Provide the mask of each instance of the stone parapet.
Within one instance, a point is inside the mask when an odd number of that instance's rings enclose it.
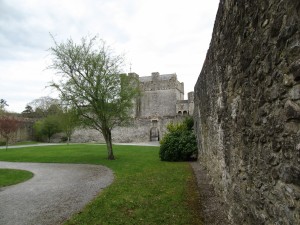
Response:
[[[156,73],[152,73],[152,76],[149,76],[139,77],[141,90],[144,91],[151,91],[164,90],[175,89],[181,92],[182,93],[184,93],[184,86],[183,82],[179,82],[177,79],[177,75],[175,73],[173,74],[168,74],[160,75],[157,71]]]

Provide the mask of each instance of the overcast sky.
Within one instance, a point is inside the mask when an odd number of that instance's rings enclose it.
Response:
[[[49,95],[53,97],[58,96],[49,88],[45,88],[49,82],[55,77],[54,71],[46,70],[51,61],[48,50],[53,44],[50,33],[60,42],[70,38],[77,40],[84,36],[92,36],[97,35],[108,43],[119,54],[125,53],[127,64],[124,72],[129,72],[131,63],[131,70],[142,76],[150,76],[152,71],[162,74],[176,73],[180,82],[185,82],[185,93],[192,91],[199,75],[210,41],[219,0],[112,0],[0,0],[0,97],[6,100],[9,105],[8,111],[22,112],[27,103],[40,97]]]

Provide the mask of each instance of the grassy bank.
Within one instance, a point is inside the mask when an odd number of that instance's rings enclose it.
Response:
[[[0,187],[3,187],[20,183],[25,181],[33,177],[33,173],[32,173],[28,171],[12,169],[4,169],[0,168]]]
[[[85,145],[69,145],[37,147],[30,147],[19,149],[10,149],[7,151],[0,151],[0,161],[41,162],[72,163],[84,163],[105,165],[113,170],[115,175],[115,180],[113,184],[106,189],[80,213],[76,215],[67,222],[67,224],[201,224],[197,215],[197,195],[195,189],[195,181],[190,167],[188,163],[177,163],[161,162],[158,157],[158,147],[124,146],[114,146],[116,161],[107,161],[106,145]]]

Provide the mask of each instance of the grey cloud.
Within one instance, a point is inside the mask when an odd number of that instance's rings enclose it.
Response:
[[[115,40],[119,43],[128,43],[130,34],[120,23],[118,15],[110,10],[116,7],[124,13],[125,17],[130,17],[135,7],[133,3],[126,4],[126,1],[112,1],[105,4],[101,1],[86,1],[87,10],[83,16],[78,16],[67,11],[65,11],[45,2],[39,3],[30,11],[22,6],[20,6],[13,1],[4,0],[0,0],[0,60],[5,60],[24,59],[34,57],[48,49],[52,44],[49,32],[58,37],[58,40],[72,37],[98,34],[102,38]],[[110,6],[107,4],[114,3]]]
[[[43,27],[36,26],[29,22],[35,20],[29,12],[22,11],[22,9],[18,9],[16,6],[8,4],[7,1],[1,1],[0,6],[0,60],[4,60],[19,59],[25,56],[30,56],[29,52],[34,51],[40,49],[45,49],[46,47],[44,40],[45,35],[48,35],[47,30]]]

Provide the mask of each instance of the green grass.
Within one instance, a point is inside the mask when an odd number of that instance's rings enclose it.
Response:
[[[19,149],[0,150],[0,160],[6,161],[73,163],[84,163],[105,165],[114,171],[115,181],[90,203],[86,207],[83,211],[71,218],[66,224],[160,224],[202,224],[197,214],[198,198],[196,190],[196,185],[190,165],[184,162],[180,163],[160,162],[158,155],[159,147],[123,146],[114,146],[114,152],[117,160],[112,161],[106,160],[107,154],[105,145],[79,144],[75,145],[46,146],[42,147],[30,147]]]
[[[7,186],[12,185],[23,182],[33,177],[33,173],[32,173],[28,171],[12,169],[4,169],[0,168],[0,187],[4,187]]]

